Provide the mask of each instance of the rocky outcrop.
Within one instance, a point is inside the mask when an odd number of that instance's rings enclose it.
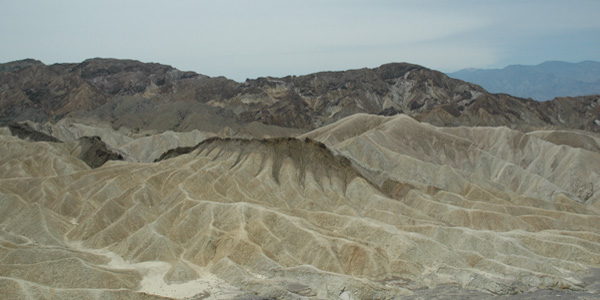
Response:
[[[22,139],[27,139],[33,141],[59,142],[61,142],[60,140],[52,136],[36,130],[32,128],[25,123],[12,123],[7,126],[13,136],[16,136]]]
[[[96,168],[101,166],[105,163],[110,160],[123,160],[123,156],[120,154],[110,150],[104,142],[97,135],[92,137],[84,137],[80,138],[78,144],[78,148],[79,152],[78,157],[79,158],[92,168]]]

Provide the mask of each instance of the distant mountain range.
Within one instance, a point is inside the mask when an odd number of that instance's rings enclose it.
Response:
[[[478,84],[490,92],[495,93],[504,93],[523,98],[531,98],[540,101],[550,100],[558,97],[600,94],[600,62],[590,61],[585,61],[578,63],[572,63],[557,61],[548,61],[535,66],[517,65],[511,65],[501,69],[464,69],[447,75],[451,77]]]

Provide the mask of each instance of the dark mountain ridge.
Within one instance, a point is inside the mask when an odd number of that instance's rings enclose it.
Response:
[[[356,113],[391,115],[402,113],[435,125],[452,126],[466,125],[491,126],[506,126],[525,130],[550,127],[600,131],[600,96],[557,99],[543,103],[502,94],[490,94],[480,86],[449,77],[442,73],[416,65],[404,63],[385,64],[377,68],[330,72],[322,72],[301,76],[289,76],[281,78],[263,77],[239,83],[223,77],[210,77],[192,72],[183,72],[166,65],[128,60],[106,59],[95,58],[76,64],[45,65],[36,60],[24,60],[0,65],[0,124],[26,120],[41,122],[56,120],[66,117],[98,119],[112,123],[116,127],[124,126],[134,129],[174,130],[181,131],[197,129],[215,132],[227,127],[242,128],[253,122],[274,126],[308,130],[320,127]]]

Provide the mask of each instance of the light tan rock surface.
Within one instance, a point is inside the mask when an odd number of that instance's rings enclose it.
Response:
[[[167,131],[160,133],[153,131],[147,131],[137,132],[121,126],[117,131],[108,123],[96,121],[77,120],[66,118],[54,123],[48,123],[42,124],[31,122],[26,122],[28,126],[32,129],[51,136],[65,143],[75,142],[86,137],[98,137],[113,151],[122,155],[126,161],[133,162],[143,162],[147,163],[152,162],[158,158],[165,152],[173,148],[194,146],[208,137],[214,136],[214,133],[204,133],[197,130],[186,132],[179,132]],[[4,128],[4,131],[0,131],[0,134],[11,135],[10,130]]]
[[[598,136],[586,133],[580,142],[575,134],[566,141],[558,134],[535,132],[526,134],[506,128],[438,128],[404,116],[384,117],[357,114],[297,138],[247,139],[205,138],[193,151],[155,163],[111,161],[93,170],[71,153],[68,144],[26,141],[7,135],[0,135],[0,256],[0,294],[17,299],[107,298],[120,299],[157,299],[161,297],[207,299],[251,299],[252,294],[280,299],[389,299],[418,294],[424,288],[441,288],[450,284],[465,292],[471,290],[489,294],[514,294],[540,289],[575,291],[582,294],[597,292],[585,279],[591,268],[600,268],[600,154],[592,148]],[[147,158],[155,156],[131,146],[129,152]]]
[[[245,128],[233,128],[226,126],[222,127],[218,132],[203,132],[196,130],[181,132],[168,131],[160,132],[153,130],[139,131],[121,127],[115,130],[110,123],[95,120],[65,118],[55,123],[48,122],[43,124],[28,121],[24,123],[31,129],[55,138],[63,142],[75,142],[86,137],[98,137],[113,151],[122,155],[126,161],[148,163],[153,162],[166,152],[172,149],[183,147],[191,147],[196,145],[207,138],[214,136],[244,138],[262,138],[288,136],[293,136],[301,134],[303,130],[266,125],[256,122],[249,123]],[[1,127],[0,131],[1,135],[15,135],[6,127]]]

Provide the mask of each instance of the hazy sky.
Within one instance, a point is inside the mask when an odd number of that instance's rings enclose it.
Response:
[[[600,60],[600,0],[541,0],[537,1],[515,0],[380,1],[274,0],[240,1],[218,0],[207,1],[105,0],[0,0],[0,63],[26,58],[36,58],[47,64],[61,62],[78,62],[94,57],[129,58],[147,62],[157,62],[171,65],[181,70],[194,71],[211,76],[221,75],[240,81],[261,76],[301,75],[318,71],[373,67],[390,62],[408,62],[447,72],[469,67],[495,68],[513,64],[537,64],[547,60],[577,62],[585,60]]]

